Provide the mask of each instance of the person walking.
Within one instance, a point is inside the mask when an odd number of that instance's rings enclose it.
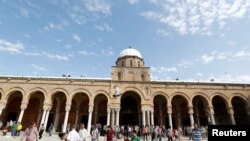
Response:
[[[202,130],[199,129],[197,124],[194,124],[194,129],[192,131],[192,140],[195,141],[202,141]]]
[[[39,132],[39,139],[43,138],[42,137],[42,135],[45,129],[44,124],[41,124],[41,126]]]
[[[17,128],[16,136],[20,136],[20,133],[22,129],[22,125],[20,121],[19,123],[18,121]]]
[[[110,126],[107,127],[106,136],[106,141],[113,141],[113,138],[114,132]]]
[[[53,124],[51,122],[49,129],[48,128],[49,136],[52,136]]]
[[[82,141],[87,141],[87,131],[83,123],[80,125],[79,135]]]
[[[24,132],[23,136],[21,137],[21,141],[38,141],[38,133],[37,129],[35,125],[35,122],[31,122],[29,126]]]
[[[80,137],[78,132],[76,131],[76,127],[74,124],[71,128],[71,130],[68,134],[67,139],[69,141],[80,141]]]

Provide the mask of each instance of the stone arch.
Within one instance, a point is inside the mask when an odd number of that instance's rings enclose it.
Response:
[[[141,100],[141,103],[144,99],[145,101],[145,96],[141,90],[135,87],[127,87],[123,89],[123,93],[126,93],[128,91],[132,91],[136,93],[137,93]]]
[[[34,89],[34,90],[29,93],[28,92],[27,98],[28,104],[27,102],[27,107],[24,113],[25,116],[23,117],[22,122],[23,127],[26,128],[29,126],[30,121],[35,121],[39,128],[40,123],[39,125],[41,119],[40,119],[42,115],[43,109],[43,105],[45,101],[45,96],[44,92],[40,91],[40,89]]]
[[[210,104],[212,105],[212,101],[215,96],[220,96],[226,104],[227,107],[230,107],[229,105],[231,104],[229,103],[228,102],[228,98],[225,94],[216,92],[217,93],[213,93],[210,98],[211,102],[210,100]]]
[[[38,87],[34,87],[36,88],[32,88],[28,93],[27,96],[27,100],[29,100],[33,93],[40,92],[44,97],[44,103],[46,101],[47,97],[47,93],[45,89]]]
[[[85,92],[87,91],[79,90],[74,92],[72,96],[70,101],[71,105],[71,107],[69,113],[68,126],[70,126],[75,124],[84,123],[85,127],[86,127],[88,119],[88,116],[89,104],[91,101],[89,96],[90,95]]]
[[[207,96],[205,94],[201,93],[196,93],[194,94],[193,94],[191,98],[192,100],[192,102],[194,114],[193,113],[194,118],[194,122],[197,123],[200,127],[200,125],[204,126],[209,124],[210,121],[208,120],[209,114],[209,100]]]
[[[81,88],[79,89],[74,90],[72,94],[69,99],[69,101],[70,103],[73,99],[75,95],[80,94],[84,94],[88,97],[89,101],[90,104],[91,102],[92,94],[90,93],[91,92],[86,89],[83,89]]]
[[[182,92],[176,92],[172,94],[171,95],[170,100],[172,103],[172,99],[176,96],[178,95],[183,97],[188,103],[188,106],[191,106],[191,103],[189,98],[188,95]]]
[[[229,97],[229,101],[231,105],[232,103],[232,99],[235,97],[239,97],[243,100],[247,107],[248,105],[248,100],[246,96],[244,94],[240,93],[234,93]]]
[[[99,92],[101,93],[97,93],[95,97],[94,96],[94,100],[93,104],[94,102],[93,112],[92,123],[95,124],[107,125],[107,111],[108,99],[107,95],[106,95],[100,91]]]
[[[234,94],[230,97],[230,102],[232,106],[234,118],[236,124],[247,124],[250,122],[250,118],[249,120],[247,112],[248,106],[247,98],[243,95],[239,93],[236,93]]]
[[[1,116],[3,122],[3,126],[5,126],[6,125],[8,121],[12,120],[13,121],[18,121],[18,120],[20,117],[21,108],[21,104],[24,100],[23,101],[24,97],[24,91],[20,91],[23,89],[15,88],[13,88],[9,90],[4,100],[6,101],[6,104],[5,109]]]
[[[109,99],[111,99],[111,97],[108,93],[107,91],[103,90],[99,90],[95,92],[95,98],[94,96],[93,101],[96,97],[97,96],[101,94],[105,95],[108,101],[107,105],[108,104],[110,103],[110,101]]]
[[[165,127],[171,126],[168,123],[167,104],[168,102],[165,94],[164,96],[162,93],[159,93],[153,97],[153,101],[154,117],[154,124],[157,125],[165,125]]]
[[[172,95],[171,100],[173,120],[173,128],[177,128],[177,126],[187,126],[191,125],[190,117],[188,113],[190,105],[190,103],[189,99],[185,93],[184,93],[177,92]]]
[[[229,114],[228,115],[229,106],[228,106],[229,104],[227,98],[222,94],[217,94],[219,93],[212,95],[211,101],[214,111],[214,115],[215,123],[218,124],[231,124],[231,120]]]
[[[48,97],[49,101],[49,102],[47,103],[52,104],[53,100],[52,102],[52,98],[56,93],[60,93],[60,92],[64,94],[66,97],[66,101],[67,103],[69,99],[69,95],[68,91],[62,88],[56,88],[52,90],[49,98]]]
[[[67,103],[66,104],[68,97],[67,91],[65,91],[62,89],[54,89],[52,92],[52,93],[49,98],[50,102],[49,101],[49,105],[51,105],[51,107],[48,119],[47,124],[45,124],[46,130],[48,130],[49,126],[49,125],[53,124],[55,131],[62,131],[62,129],[61,125],[63,125],[64,121],[64,119],[66,111],[65,111]]]
[[[140,94],[135,91],[129,90],[127,91],[125,91],[120,98],[120,104],[121,102],[120,108],[121,106],[120,115],[121,119],[120,120],[120,125],[129,125],[127,124],[134,125],[141,125],[141,119],[140,121],[142,100]]]
[[[8,101],[8,100],[12,93],[13,94],[14,92],[18,92],[17,91],[21,93],[22,94],[22,98],[23,100],[21,101],[25,101],[25,93],[24,89],[23,89],[19,87],[13,87],[8,90],[7,91],[5,96],[5,100]]]
[[[152,94],[152,99],[153,98],[158,95],[160,95],[164,97],[166,100],[168,104],[170,100],[170,99],[167,94],[168,93],[166,93],[162,91],[158,91]],[[151,101],[151,106],[155,106],[154,105],[153,99]]]

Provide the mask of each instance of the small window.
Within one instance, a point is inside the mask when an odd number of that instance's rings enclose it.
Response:
[[[121,80],[121,72],[118,72],[118,80]]]
[[[138,61],[138,67],[140,67],[140,61]]]
[[[130,60],[130,66],[133,67],[133,62],[134,61]]]
[[[145,75],[143,73],[141,76],[142,81],[145,81]]]

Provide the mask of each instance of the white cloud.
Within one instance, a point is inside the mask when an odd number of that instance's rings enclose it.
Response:
[[[172,27],[180,33],[178,34],[196,34],[207,35],[209,36],[213,34],[212,28],[215,26],[220,26],[218,27],[223,28],[227,22],[227,21],[241,18],[249,11],[250,5],[250,1],[248,0],[229,1],[223,0],[213,1],[211,0],[207,1],[199,0],[201,1],[193,0],[185,0],[181,1],[171,0],[150,0],[151,3],[155,5],[157,10],[152,10],[146,11],[141,13],[142,16],[149,20],[154,20]]]
[[[213,51],[209,54],[205,54],[201,56],[202,63],[206,64],[216,60],[225,60],[231,62],[237,61],[237,60],[241,59],[245,59],[250,58],[250,51],[243,50],[239,50],[237,51],[231,52],[229,51],[225,52],[221,52]]]
[[[86,56],[98,56],[96,53],[87,51],[86,50],[82,50],[78,52],[80,54]]]
[[[105,24],[101,25],[96,25],[93,27],[101,31],[113,31],[113,27],[112,29],[108,24]]]
[[[0,51],[7,52],[11,54],[21,53],[24,49],[25,51],[25,46],[21,43],[19,42],[15,43],[2,39],[0,39]]]
[[[204,76],[203,75],[202,73],[197,73],[196,75],[200,77]]]
[[[250,83],[250,75],[237,75],[227,74],[228,73],[221,75],[213,75],[209,76],[207,80],[214,79],[214,82],[227,83]]]
[[[33,64],[32,63],[31,67],[36,70],[41,71],[46,71],[47,69],[46,68],[39,65]]]
[[[211,62],[216,58],[214,56],[210,56],[206,54],[204,55],[202,55],[201,58],[202,59],[204,64],[206,64]]]
[[[71,49],[73,46],[71,44],[67,44],[63,46],[67,49]]]
[[[178,64],[178,67],[183,68],[188,68],[196,65],[193,63],[193,62],[185,60],[181,60],[181,63]]]
[[[73,40],[78,41],[76,42],[81,42],[81,37],[79,35],[75,34],[72,35]]]
[[[112,50],[112,48],[107,48],[109,49],[102,50],[102,54],[106,56],[112,56],[114,54]]]
[[[245,57],[250,57],[250,52],[245,51],[243,50],[239,51],[237,51],[234,56],[234,57],[238,58]]]
[[[49,58],[52,59],[60,60],[67,61],[69,60],[69,57],[65,55],[63,55],[55,54],[43,51],[43,52],[40,53],[43,55],[44,55]]]
[[[151,70],[160,74],[168,72],[177,72],[177,68],[175,67],[165,68],[167,67],[163,67],[155,68],[157,67],[152,67]]]
[[[155,32],[159,35],[167,37],[165,36],[171,36],[171,33],[163,29],[159,29]]]
[[[45,31],[54,30],[60,30],[60,31],[64,30],[64,25],[62,24],[55,24],[51,22],[49,22],[48,25],[47,24],[44,28]]]
[[[30,35],[28,34],[24,34],[25,39],[26,38],[30,38]]]
[[[128,2],[132,5],[139,3],[140,0],[128,0]]]
[[[106,16],[111,15],[111,5],[106,1],[108,0],[85,0],[84,6],[85,4],[85,6],[88,10],[89,11],[93,13],[100,13]]]
[[[230,46],[234,46],[236,43],[233,41],[227,41],[226,44],[228,44]]]

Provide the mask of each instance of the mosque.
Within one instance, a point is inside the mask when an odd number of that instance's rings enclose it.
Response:
[[[4,125],[11,120],[21,122],[25,129],[30,121],[35,121],[39,127],[42,123],[47,127],[53,123],[55,131],[65,131],[68,124],[84,123],[87,128],[88,132],[90,132],[91,125],[99,123],[103,125],[125,125],[129,124],[134,125],[162,125],[174,127],[192,125],[194,122],[200,125],[217,124],[250,124],[250,84],[228,83],[202,82],[157,81],[150,81],[150,67],[146,67],[144,60],[140,52],[133,48],[127,48],[122,50],[112,69],[111,75],[111,79],[84,78],[78,77],[56,77],[0,76],[0,119]]]

